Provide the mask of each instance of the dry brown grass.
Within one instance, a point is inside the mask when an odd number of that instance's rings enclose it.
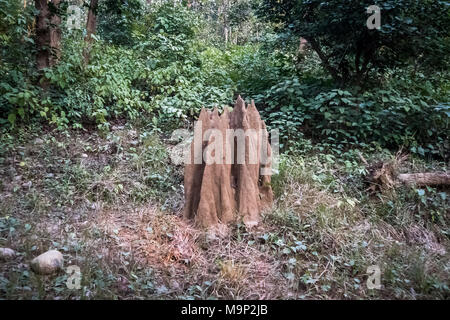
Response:
[[[117,210],[106,210],[97,213],[98,218],[89,222],[92,228],[100,228],[114,240],[107,243],[107,251],[111,253],[110,256],[119,257],[121,251],[133,252],[133,260],[143,267],[147,266],[152,267],[158,277],[158,282],[172,288],[174,293],[182,294],[190,285],[200,285],[207,280],[212,283],[210,294],[219,298],[265,299],[278,298],[282,296],[286,281],[280,273],[280,264],[275,257],[250,246],[244,242],[233,239],[231,233],[213,239],[209,238],[205,232],[194,228],[190,223],[176,215],[165,213],[151,207],[146,207],[128,211]]]

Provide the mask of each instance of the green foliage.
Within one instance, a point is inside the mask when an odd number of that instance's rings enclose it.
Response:
[[[390,148],[401,146],[408,147],[413,152],[423,156],[427,154],[447,157],[449,149],[449,125],[448,106],[438,102],[448,99],[448,93],[445,89],[446,81],[436,80],[413,81],[410,77],[399,72],[397,76],[392,78],[383,87],[359,93],[338,89],[333,89],[316,94],[311,86],[300,84],[300,80],[296,78],[282,82],[268,90],[265,96],[256,96],[257,100],[266,105],[263,111],[269,126],[280,129],[282,144],[291,145],[302,141],[303,134],[340,153],[352,147],[368,147],[377,145]],[[425,75],[417,74],[417,79],[424,79]]]
[[[388,68],[413,62],[418,66],[429,68],[430,66],[448,68],[448,54],[449,44],[447,30],[450,25],[448,2],[436,0],[422,0],[358,1],[354,0],[338,1],[323,1],[319,0],[293,1],[265,0],[260,10],[261,15],[278,24],[280,32],[290,37],[302,37],[307,40],[312,48],[319,56],[324,67],[339,85],[355,84],[360,85],[370,77],[374,78],[376,74],[370,71],[382,71]],[[367,8],[372,5],[378,5],[381,10],[381,29],[369,30],[366,26],[366,21],[369,16],[366,12]]]
[[[99,32],[106,41],[118,45],[125,45],[129,46],[135,43],[133,36],[134,32],[142,22],[144,12],[142,2],[138,0],[107,0],[105,1],[99,1],[98,15],[99,19],[98,26]]]
[[[61,62],[51,69],[45,70],[44,77],[51,86],[51,90],[39,93],[40,101],[33,110],[29,108],[32,104],[28,103],[27,113],[33,114],[35,108],[38,115],[60,128],[70,125],[74,127],[81,127],[83,123],[97,123],[101,129],[107,129],[107,119],[119,117],[135,118],[139,112],[152,110],[145,99],[147,95],[134,87],[132,83],[137,79],[136,69],[141,61],[135,61],[133,51],[124,48],[111,46],[102,49],[101,43],[96,44],[91,53],[91,63],[85,67],[82,53],[84,46],[83,40],[78,38],[68,40],[64,45]],[[31,101],[35,101],[38,97],[32,96]]]
[[[255,96],[263,93],[286,78],[290,78],[295,71],[292,62],[293,57],[291,53],[280,50],[268,50],[263,46],[269,45],[276,41],[277,37],[268,37],[268,39],[261,44],[255,45],[238,46],[230,49],[229,56],[229,63],[228,70],[230,70],[230,77],[236,84],[238,93],[244,96]]]
[[[410,198],[416,199],[417,207],[417,218],[423,218],[428,219],[435,223],[439,223],[439,224],[444,226],[448,225],[448,219],[446,215],[446,211],[450,205],[450,200],[446,192],[439,191],[432,187],[426,186],[425,189],[415,189],[416,193]]]
[[[260,0],[217,0],[215,1],[193,1],[193,8],[205,21],[205,28],[200,29],[201,37],[207,41],[223,47],[230,45],[244,45],[250,43],[259,38],[266,26],[262,21],[258,20],[255,9],[259,4]],[[225,37],[228,40],[225,42]]]
[[[18,120],[37,116],[60,128],[71,126],[77,128],[90,123],[96,123],[101,130],[108,130],[110,119],[117,118],[135,119],[139,116],[145,115],[153,120],[155,126],[164,127],[168,130],[181,124],[189,118],[197,115],[202,106],[212,106],[228,103],[233,94],[230,80],[222,65],[222,61],[215,58],[217,50],[203,45],[196,37],[199,21],[193,12],[169,3],[159,7],[143,16],[144,22],[133,25],[130,37],[134,39],[132,43],[122,44],[117,34],[110,34],[119,45],[107,44],[107,32],[100,28],[100,34],[105,36],[105,40],[97,39],[91,51],[89,64],[85,65],[83,52],[86,46],[81,33],[67,34],[63,43],[61,60],[55,67],[44,71],[44,76],[51,86],[45,93],[36,85],[30,84],[23,74],[13,70],[9,73],[16,74],[14,83],[20,83],[20,87],[11,85],[13,81],[4,82],[1,87],[4,92],[2,98],[7,101],[6,110],[9,114],[9,121],[14,124]],[[113,6],[116,11],[124,10],[119,2],[110,1],[104,6]],[[131,5],[127,10],[140,10]]]
[[[29,25],[31,24],[36,13],[35,9],[31,7],[24,9],[21,2],[16,1],[0,0],[0,45],[2,58],[0,61],[2,68],[11,67],[15,64],[22,68],[27,66],[33,61],[29,60],[31,56],[30,52],[34,43],[28,29]],[[2,76],[8,75],[2,72]],[[23,57],[23,59],[16,59],[19,57]]]
[[[448,171],[450,119],[448,64],[447,6],[441,1],[374,1],[382,7],[382,30],[366,31],[365,26],[367,1],[298,1],[228,0],[206,1],[175,1],[108,0],[99,2],[97,34],[93,38],[88,64],[83,55],[87,47],[83,31],[70,31],[62,24],[61,60],[51,68],[36,73],[33,20],[36,13],[30,1],[24,10],[22,1],[0,1],[0,189],[3,201],[0,207],[0,246],[14,245],[19,257],[0,266],[0,295],[10,298],[183,298],[391,298],[448,298],[448,226],[449,196],[445,187],[400,188],[369,197],[364,177],[368,170],[359,158],[360,152],[370,163],[392,157],[399,147],[414,154],[399,172]],[[238,94],[248,101],[253,98],[269,128],[279,129],[282,151],[278,173],[271,181],[276,200],[272,209],[265,211],[260,229],[249,232],[242,223],[231,229],[224,245],[232,249],[225,255],[209,240],[189,231],[178,215],[183,204],[182,167],[170,163],[166,138],[173,128],[191,127],[201,107],[231,105]],[[73,263],[82,265],[82,289],[77,294],[65,287],[68,274],[38,277],[17,261],[28,260],[47,247],[62,250]],[[383,290],[367,291],[365,285],[368,264],[382,267]],[[181,232],[195,258],[177,257],[170,248]],[[165,273],[158,257],[197,268],[177,268],[181,273]],[[152,270],[141,264],[143,248],[151,248]],[[255,9],[261,1],[268,21],[256,18]],[[265,279],[267,287],[247,287],[244,278],[255,284]],[[299,50],[299,35],[308,38],[306,50]],[[223,273],[225,265],[237,279],[230,281]],[[266,288],[284,288],[279,293]],[[316,55],[320,48],[327,58]]]
[[[199,17],[184,7],[175,6],[169,3],[161,6],[148,17],[150,22],[148,30],[150,38],[147,33],[135,34],[142,41],[135,47],[136,51],[145,56],[145,67],[140,68],[139,85],[150,91],[152,105],[157,109],[161,124],[170,121],[177,123],[177,119],[181,120],[197,115],[201,107],[218,105],[229,102],[232,95],[231,86],[226,73],[221,65],[221,61],[215,58],[212,53],[217,53],[214,48],[205,47],[197,38],[196,34],[200,24]]]
[[[35,111],[39,109],[40,102],[38,98],[39,90],[34,86],[33,81],[35,72],[32,67],[34,62],[32,53],[33,51],[34,41],[30,34],[28,29],[34,19],[35,11],[33,7],[23,9],[21,1],[13,1],[1,0],[0,3],[0,109],[0,124],[10,122],[13,126],[19,118],[23,120],[28,116],[29,110]]]
[[[304,121],[310,118],[310,115],[306,114],[304,92],[307,86],[301,85],[298,78],[294,78],[288,80],[282,81],[268,90],[265,96],[259,95],[255,97],[257,103],[265,103],[266,107],[261,111],[263,116],[266,120],[270,129],[278,129],[280,133],[280,148],[291,151],[305,147],[300,145],[303,140],[303,134],[299,129],[304,125]]]

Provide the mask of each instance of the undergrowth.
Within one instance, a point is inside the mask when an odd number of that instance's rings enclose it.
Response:
[[[170,149],[164,137],[151,130],[117,123],[112,125],[110,134],[103,137],[94,132],[73,132],[20,130],[2,135],[0,158],[1,187],[0,226],[0,246],[13,248],[19,253],[15,260],[2,264],[0,271],[0,293],[3,298],[64,299],[148,299],[170,298],[191,299],[386,299],[447,299],[449,295],[448,279],[449,267],[448,190],[432,188],[423,189],[402,187],[390,193],[374,195],[366,192],[364,164],[350,153],[339,159],[330,154],[313,152],[294,156],[283,154],[280,159],[279,174],[274,176],[272,184],[276,198],[273,208],[264,213],[261,226],[254,230],[248,230],[242,225],[230,227],[225,237],[210,238],[183,219],[181,213],[183,203],[182,168],[172,163],[168,154]],[[82,269],[81,290],[70,290],[65,286],[69,275],[62,272],[53,276],[36,276],[29,268],[29,262],[33,257],[51,248],[59,249],[64,255],[66,266],[77,265]],[[445,164],[438,162],[425,162],[412,156],[401,170],[446,170]],[[368,266],[380,266],[382,286],[381,290],[367,289]],[[364,156],[370,161],[380,158],[389,159],[390,153],[385,151],[376,157]]]

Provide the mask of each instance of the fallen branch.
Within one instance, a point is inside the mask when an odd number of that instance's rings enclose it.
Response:
[[[450,185],[450,172],[439,172],[435,173],[422,173],[404,174],[400,174],[396,177],[399,181],[405,184],[411,184],[419,186],[445,185]]]
[[[377,190],[382,191],[391,189],[401,184],[420,186],[450,185],[450,172],[439,172],[417,173],[409,173],[397,174],[397,169],[402,162],[406,160],[407,155],[402,155],[400,151],[393,160],[388,162],[379,162],[371,165],[370,166],[365,158],[360,154],[361,161],[366,165],[368,173],[366,178],[369,185],[368,191],[376,192]]]

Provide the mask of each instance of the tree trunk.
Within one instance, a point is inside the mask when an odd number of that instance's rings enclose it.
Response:
[[[305,38],[306,41],[309,42],[312,48],[318,55],[321,61],[323,66],[329,71],[335,81],[341,85],[342,85],[343,81],[343,78],[339,76],[338,70],[331,65],[329,61],[329,59],[326,55],[322,50],[320,46],[319,42],[314,39],[311,38],[307,39]]]
[[[396,174],[397,169],[402,162],[406,160],[407,155],[401,155],[401,151],[399,151],[394,159],[388,162],[378,162],[371,165],[364,158],[360,153],[359,155],[362,161],[366,166],[368,172],[366,179],[370,186],[367,190],[374,192],[388,190],[393,188],[400,184],[403,184],[415,186],[427,186],[450,185],[450,171],[442,172],[412,173]]]
[[[96,30],[97,20],[97,16],[98,0],[91,0],[88,14],[86,30],[87,30],[86,41],[91,41],[92,39],[92,34],[95,34]]]
[[[61,56],[61,50],[60,52],[62,32],[60,27],[61,21],[61,17],[58,11],[61,0],[52,0],[53,7],[50,13],[50,27],[49,31],[50,35],[50,46],[51,50],[49,59],[49,66],[51,67],[58,63]]]
[[[403,174],[399,174],[396,178],[401,182],[407,184],[411,184],[419,186],[445,185],[450,185],[450,172],[440,172],[436,173],[425,173]]]
[[[36,61],[37,69],[41,70],[45,68],[51,67],[58,62],[60,55],[61,33],[60,27],[61,19],[57,11],[61,0],[53,0],[50,7],[48,0],[35,0],[35,6],[39,13],[36,19],[36,40],[37,50]]]
[[[226,45],[228,42],[228,38],[229,32],[227,27],[225,25],[224,30],[224,37],[225,39],[224,40]]]
[[[89,9],[86,28],[87,32],[85,39],[87,43],[87,48],[84,50],[83,54],[85,61],[86,65],[89,61],[90,57],[90,52],[92,45],[92,35],[95,34],[96,30],[97,22],[97,16],[98,0],[91,0],[90,4]]]
[[[307,40],[302,37],[300,39],[300,43],[298,51],[299,53],[303,53],[305,52],[307,43],[308,43]]]
[[[49,58],[50,54],[49,49],[50,38],[48,21],[49,11],[47,0],[35,0],[35,7],[39,11],[38,15],[36,19],[36,40],[37,50],[36,59],[37,69],[40,70],[49,67]]]

